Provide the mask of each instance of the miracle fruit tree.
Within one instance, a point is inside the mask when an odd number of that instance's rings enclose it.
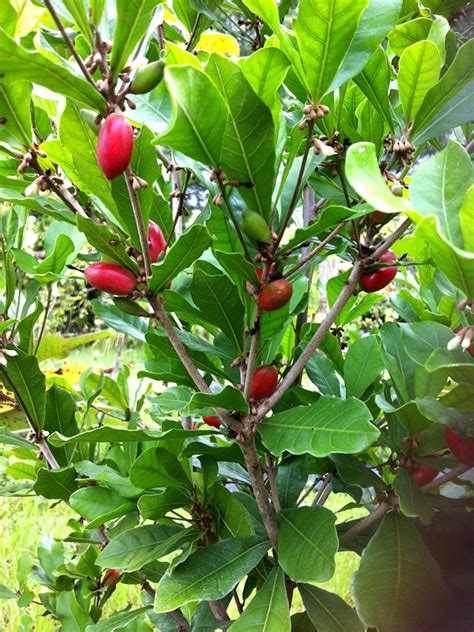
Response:
[[[41,550],[35,567],[19,570],[17,586],[0,586],[0,599],[15,599],[26,608],[34,598],[62,629],[96,631],[125,629],[267,631],[471,631],[473,571],[474,360],[470,353],[474,330],[474,211],[471,161],[473,41],[467,38],[472,9],[461,1],[417,0],[172,0],[34,0],[20,18],[15,0],[2,0],[0,7],[0,169],[2,296],[0,307],[0,396],[10,409],[0,415],[0,441],[10,476],[3,494],[32,494],[67,503],[78,515],[63,539]],[[43,360],[67,351],[69,339],[44,335],[54,292],[71,276],[96,288],[91,310],[110,327],[145,347],[145,388],[134,394],[127,367],[110,376],[86,370],[75,389],[59,376],[45,378]],[[338,550],[361,555],[349,603],[320,585],[334,575]],[[25,250],[25,225],[32,215],[49,226],[39,258]],[[142,586],[142,606],[115,612],[113,595],[118,583]],[[340,515],[323,506],[337,507],[341,492],[351,497]],[[327,283],[327,257],[338,263]],[[207,201],[191,208],[193,190]],[[383,318],[370,320],[383,300]]]

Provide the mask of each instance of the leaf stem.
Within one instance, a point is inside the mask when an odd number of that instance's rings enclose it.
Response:
[[[39,333],[37,341],[33,355],[37,355],[40,344],[44,333],[49,312],[51,304],[52,292],[52,284],[49,282],[47,292],[47,300],[43,319],[41,327]]]
[[[133,175],[130,167],[127,167],[124,176],[127,188],[133,211],[136,226],[139,238],[141,251],[143,258],[143,263],[145,274],[148,280],[151,275],[151,264],[150,251],[146,229],[144,223],[139,200],[137,193],[133,188],[131,181]]]
[[[218,169],[216,169],[216,177],[218,184],[220,190],[228,212],[244,251],[244,254],[247,260],[252,263],[252,259],[250,255],[242,233],[239,225],[230,204],[225,187]]]

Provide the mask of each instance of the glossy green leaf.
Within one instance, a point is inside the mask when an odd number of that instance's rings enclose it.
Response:
[[[64,269],[75,249],[73,243],[69,237],[64,234],[59,234],[55,243],[53,252],[42,261],[36,268],[33,275],[38,279],[46,283],[53,280],[64,272]]]
[[[63,0],[63,3],[54,0],[53,5],[56,9],[63,13],[65,8],[69,14],[71,21],[76,24],[84,37],[92,44],[92,35],[87,15],[86,4],[85,0]],[[62,3],[65,7],[61,6]]]
[[[392,511],[388,514],[364,551],[359,569],[354,576],[353,591],[358,614],[366,627],[375,627],[381,632],[394,632],[422,626],[431,607],[438,597],[441,589],[441,577],[439,568],[426,547],[416,529],[408,519]]]
[[[16,599],[18,598],[18,594],[17,593],[12,591],[8,588],[2,584],[0,584],[0,600],[12,599]]]
[[[322,354],[316,351],[305,366],[306,373],[311,381],[323,395],[332,395],[339,398],[341,394],[340,382],[334,366],[331,361]]]
[[[378,113],[385,121],[389,126],[393,130],[393,124],[391,111],[391,107],[388,96],[390,79],[390,70],[386,54],[383,48],[379,47],[368,61],[361,73],[354,78],[355,82],[369,100]],[[361,126],[364,131],[366,131],[365,127]]]
[[[74,591],[60,591],[57,595],[55,612],[56,616],[60,622],[63,630],[68,630],[76,632],[83,632],[86,628],[88,626],[93,624],[93,620],[89,615],[78,603]]]
[[[306,584],[302,584],[297,587],[303,599],[304,605],[311,621],[315,625],[318,632],[363,632],[364,628],[356,613],[340,596],[317,587]]]
[[[4,139],[6,131],[14,140],[14,146],[28,148],[32,146],[32,128],[30,104],[32,87],[30,83],[26,81],[18,81],[13,83],[8,83],[0,82],[0,112],[5,121],[0,128],[0,139]]]
[[[272,454],[278,455],[286,451],[295,454],[301,454],[308,453],[318,457],[323,457],[333,453],[349,453],[358,452],[365,449],[375,441],[379,433],[375,426],[370,423],[371,416],[370,412],[363,402],[352,398],[345,400],[338,399],[334,397],[324,396],[317,403],[309,406],[297,406],[286,411],[272,416],[259,425],[258,430],[264,444]]]
[[[219,518],[219,526],[218,535],[220,539],[250,536],[254,533],[250,516],[246,508],[237,499],[235,495],[222,485],[216,485],[213,491],[212,500],[213,506],[217,509]]]
[[[135,623],[142,620],[144,615],[151,610],[152,606],[150,605],[142,608],[131,610],[128,607],[124,610],[113,614],[105,619],[103,619],[92,625],[87,627],[85,632],[118,632],[128,627],[130,629],[137,629],[138,626],[134,628],[131,624]],[[138,628],[141,632],[142,628]]]
[[[77,490],[78,485],[76,481],[77,475],[73,467],[67,467],[51,470],[44,468],[38,470],[37,478],[33,488],[36,494],[45,498],[63,500],[67,502],[72,493]]]
[[[462,0],[426,0],[423,5],[430,9],[433,13],[446,16],[447,17],[451,17],[457,12],[464,8],[465,4]]]
[[[117,0],[117,20],[112,51],[111,68],[112,74],[115,80],[120,71],[126,66],[129,57],[140,40],[145,34],[149,26],[156,6],[164,0]]]
[[[359,486],[363,488],[367,488],[374,487],[377,491],[385,488],[384,482],[374,471],[371,466],[354,456],[348,455],[337,454],[331,456],[331,460],[336,464],[337,471],[339,475],[347,484]]]
[[[86,235],[89,244],[96,248],[104,257],[107,261],[111,261],[118,264],[127,269],[138,271],[137,264],[127,254],[124,245],[118,241],[118,236],[114,233],[105,225],[96,223],[91,219],[78,215],[77,218],[77,228]]]
[[[151,561],[160,559],[200,535],[195,531],[172,525],[144,525],[136,528],[127,530],[121,533],[110,542],[104,550],[99,553],[96,564],[102,567],[119,569],[131,572],[138,570]]]
[[[274,170],[275,157],[274,146],[274,129],[272,116],[270,110],[256,94],[246,79],[242,70],[237,64],[218,54],[212,54],[206,67],[206,73],[211,78],[226,102],[229,112],[224,134],[219,162],[229,179],[238,181],[248,186],[241,189],[240,193],[250,208],[269,220],[270,216],[275,175]]]
[[[429,524],[434,516],[434,511],[429,502],[429,501],[405,468],[400,468],[394,482],[394,486],[400,505],[400,509],[403,514],[408,517],[419,517],[423,524]]]
[[[97,91],[84,79],[71,73],[64,65],[54,63],[40,53],[27,50],[21,46],[2,29],[0,29],[0,65],[1,69],[0,80],[3,76],[8,80],[19,81],[24,80],[32,82],[76,100],[93,109],[101,111],[105,110],[105,101],[102,95]]]
[[[12,5],[11,0],[6,0],[0,4],[0,23],[2,27],[10,36],[14,37],[19,16],[18,13]]]
[[[322,507],[300,507],[280,511],[277,515],[279,527],[278,538],[278,555],[279,563],[287,575],[295,582],[316,582],[325,581],[331,578],[335,570],[335,555],[338,549],[339,543],[335,526],[336,517],[331,511]]]
[[[156,612],[167,612],[188,603],[195,601],[206,601],[220,599],[230,592],[244,576],[258,564],[270,546],[269,542],[255,536],[243,538],[227,539],[199,550],[193,554],[171,572],[164,575],[157,588],[154,608]]]
[[[250,263],[241,253],[232,252],[224,252],[216,249],[215,254],[218,261],[223,265],[224,269],[234,272],[242,279],[251,282],[254,286],[258,286],[258,278],[255,270],[255,266]]]
[[[459,49],[453,62],[445,74],[441,77],[440,81],[429,90],[424,99],[415,118],[411,131],[411,135],[415,143],[423,143],[448,129],[472,120],[472,110],[471,105],[474,93],[474,82],[470,71],[473,52],[474,40],[470,39]]]
[[[291,628],[289,606],[285,587],[284,574],[281,568],[275,567],[270,574],[264,584],[237,620],[229,627],[229,632],[273,632],[277,630],[280,632],[290,632]]]
[[[420,41],[428,39],[428,36],[433,23],[432,19],[425,17],[417,17],[416,19],[410,20],[397,25],[395,27],[388,35],[388,41],[393,51],[400,57],[406,48]]]
[[[197,268],[194,273],[191,288],[192,299],[204,317],[214,325],[220,328],[230,340],[236,351],[241,351],[243,342],[243,324],[244,308],[236,287],[225,274],[208,274],[204,268]]]
[[[375,208],[380,211],[390,213],[407,211],[411,208],[409,202],[403,198],[394,196],[387,185],[380,172],[375,147],[372,143],[360,142],[353,145],[348,149],[345,168],[345,172],[349,182],[356,192],[360,195]]]
[[[437,83],[441,67],[441,58],[437,46],[432,42],[427,40],[416,43],[406,49],[401,56],[399,66],[398,82],[400,97],[407,123],[413,121],[415,116],[419,109],[427,92]]]
[[[243,413],[247,413],[249,409],[248,404],[245,400],[241,391],[228,385],[218,393],[195,393],[192,398],[189,404],[190,410],[219,407],[224,408],[230,411],[234,410]]]
[[[363,13],[358,25],[357,30],[342,64],[328,91],[334,90],[341,85],[361,72],[370,58],[397,22],[403,0],[369,0],[367,9]]]
[[[165,79],[173,102],[173,116],[169,129],[158,137],[157,141],[179,151],[192,158],[209,166],[219,165],[228,112],[227,105],[217,88],[208,76],[200,70],[191,66],[172,66],[165,69]]]
[[[7,367],[0,367],[0,374],[8,379],[7,384],[15,392],[15,398],[20,404],[28,418],[32,426],[36,431],[40,431],[44,426],[46,405],[45,384],[45,376],[41,371],[36,357],[28,355],[21,351],[17,350],[15,355],[7,355]]]
[[[110,303],[103,303],[98,300],[92,300],[92,307],[95,315],[105,321],[110,327],[116,331],[127,335],[141,342],[145,342],[145,334],[148,328],[148,322],[143,318],[126,314],[114,305]]]
[[[205,227],[201,225],[195,224],[181,235],[179,239],[167,250],[165,257],[161,262],[152,265],[153,276],[150,282],[150,287],[153,292],[157,292],[166,287],[179,273],[187,268],[198,259],[202,254],[211,244],[211,239]]]
[[[363,13],[369,4],[368,0],[329,0],[322,4],[311,0],[300,3],[295,27],[303,64],[313,99],[317,102],[325,95],[349,51],[350,45],[353,40]]]
[[[278,497],[282,508],[287,508],[295,506],[308,478],[309,469],[307,457],[301,456],[285,460],[278,468],[276,483]]]
[[[189,505],[190,501],[190,497],[185,493],[180,490],[174,489],[166,489],[161,492],[152,494],[148,494],[141,496],[138,502],[138,508],[141,514],[144,519],[158,520],[164,516],[167,512],[177,508]]]
[[[110,520],[127,514],[135,510],[135,504],[110,489],[98,486],[80,488],[70,496],[70,506],[84,518],[91,521],[90,528],[92,528]]]
[[[143,489],[148,489],[160,487],[174,487],[181,488],[189,486],[190,482],[176,456],[164,448],[151,448],[142,453],[134,463],[131,468],[130,473],[130,479],[132,484]]]
[[[344,378],[346,386],[346,392],[348,397],[361,397],[366,389],[374,382],[384,369],[384,363],[376,336],[370,335],[357,339],[350,347],[347,353],[344,368]]]

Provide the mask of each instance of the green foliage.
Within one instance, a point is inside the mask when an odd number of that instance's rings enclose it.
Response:
[[[185,630],[344,631],[472,628],[473,622],[458,619],[472,584],[472,569],[463,567],[466,546],[458,525],[469,532],[468,460],[460,466],[447,448],[443,433],[449,425],[469,443],[474,433],[472,333],[474,285],[472,164],[467,149],[472,141],[472,44],[452,18],[463,3],[366,0],[315,1],[231,0],[225,3],[181,0],[166,8],[158,0],[54,1],[42,13],[34,2],[20,15],[12,2],[2,2],[0,48],[0,494],[11,496],[36,495],[74,512],[66,527],[39,545],[36,562],[28,555],[19,556],[17,574],[0,584],[1,602],[33,612],[38,591],[43,615],[66,630]],[[119,176],[108,181],[96,157],[99,124],[108,113],[121,111],[134,128],[133,153]],[[138,348],[136,363],[107,362],[107,372],[95,371],[92,352],[81,375],[71,381],[57,363],[80,345],[109,338]],[[123,267],[136,277],[135,290],[119,298],[85,287],[84,268],[97,260]],[[277,311],[261,313],[257,298],[262,286],[284,277],[292,284],[292,299]],[[387,288],[365,294],[358,284],[363,273],[385,274],[379,256],[390,248],[396,255],[397,275]],[[352,550],[356,566],[351,597],[337,590],[339,558]],[[254,370],[272,363],[278,380],[261,399],[252,398]],[[420,488],[413,477],[413,464],[432,464],[443,476]],[[444,541],[456,547],[448,565],[437,543],[441,515]],[[143,593],[129,608],[117,596],[133,590]],[[221,54],[220,42],[230,42],[240,55]],[[117,138],[110,159],[121,159],[122,139]],[[19,629],[31,629],[30,615],[25,613]],[[214,37],[198,39],[209,28]]]

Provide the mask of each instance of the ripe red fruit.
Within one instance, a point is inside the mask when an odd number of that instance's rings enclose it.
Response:
[[[388,220],[389,216],[388,214],[380,211],[375,211],[370,214],[370,218],[375,222],[378,223],[384,223]]]
[[[107,117],[100,130],[98,139],[97,150],[97,158],[100,166],[106,178],[110,180],[123,173],[129,164],[132,156],[133,148],[133,131],[131,126],[127,120],[122,116],[117,114],[112,114]]]
[[[438,470],[424,463],[413,462],[411,467],[407,469],[410,475],[418,486],[422,487],[432,481],[437,475],[439,473]]]
[[[98,289],[114,295],[127,295],[135,289],[137,281],[132,272],[116,264],[102,262],[90,264],[85,270],[84,273],[89,284]]]
[[[253,399],[262,399],[268,397],[275,389],[279,376],[278,371],[274,366],[268,365],[261,365],[255,372],[252,378],[251,390],[250,394]]]
[[[222,425],[220,421],[217,417],[213,416],[203,416],[203,421],[208,425],[213,427],[218,428]]]
[[[108,569],[105,574],[102,582],[103,586],[110,588],[114,587],[117,583],[121,574],[121,571],[117,569]]]
[[[293,290],[292,285],[289,281],[282,279],[273,281],[261,289],[258,295],[258,306],[264,311],[275,311],[288,303],[291,298]]]
[[[367,273],[363,274],[360,280],[360,285],[365,291],[369,293],[378,291],[387,286],[395,277],[397,273],[397,267],[386,267],[384,268],[379,268]],[[380,263],[391,263],[397,260],[396,254],[391,251],[388,251],[381,255],[378,261]]]
[[[162,232],[160,228],[157,224],[150,220],[149,224],[148,235],[148,239],[150,246],[150,254],[152,263],[155,263],[158,259],[160,254],[165,251],[166,247],[166,241]]]
[[[452,453],[459,462],[470,466],[474,466],[474,437],[465,437],[459,434],[450,427],[446,426],[445,431],[445,438],[448,446]]]

